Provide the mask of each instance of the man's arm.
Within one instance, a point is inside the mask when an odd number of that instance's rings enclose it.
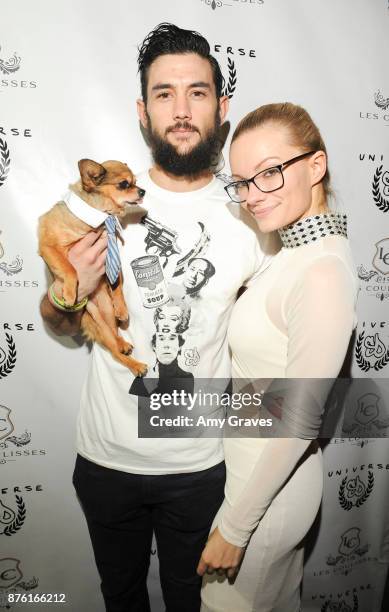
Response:
[[[91,231],[70,249],[68,256],[70,262],[76,270],[78,278],[78,289],[76,301],[79,302],[92,293],[96,288],[102,275],[105,273],[105,263],[107,248],[107,239],[105,230],[102,234]],[[43,319],[56,335],[75,335],[80,331],[80,327],[83,310],[74,312],[65,312],[55,307],[48,294],[46,294],[41,301],[40,310]],[[53,291],[58,297],[62,296],[62,282],[58,280],[54,280]]]

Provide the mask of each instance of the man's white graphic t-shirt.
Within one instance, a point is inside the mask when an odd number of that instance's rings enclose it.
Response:
[[[147,377],[160,380],[171,377],[184,381],[186,386],[197,379],[229,379],[231,371],[231,361],[226,334],[230,313],[240,287],[247,284],[269,263],[261,249],[255,229],[250,219],[243,218],[239,205],[228,203],[222,182],[215,177],[203,188],[190,192],[178,193],[159,188],[145,172],[138,177],[137,184],[146,190],[142,206],[147,212],[140,222],[127,224],[123,233],[125,243],[121,249],[124,295],[128,306],[130,322],[127,330],[119,330],[134,346],[132,357],[149,365],[146,379],[135,378],[131,371],[114,360],[109,352],[96,343],[93,347],[88,375],[83,388],[78,422],[77,449],[82,456],[102,466],[131,473],[162,474],[200,471],[215,465],[223,459],[221,440],[216,438],[138,438],[138,402],[139,388],[147,384]]]

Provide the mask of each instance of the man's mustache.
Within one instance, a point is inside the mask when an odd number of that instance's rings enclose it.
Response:
[[[169,134],[168,133],[178,129],[183,129],[199,133],[200,135],[200,132],[198,128],[192,124],[188,122],[184,121],[185,122],[178,122],[174,125],[167,128],[166,129],[165,134]]]

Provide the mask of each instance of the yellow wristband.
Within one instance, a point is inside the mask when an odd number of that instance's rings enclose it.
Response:
[[[88,297],[86,297],[81,301],[71,306],[66,305],[63,299],[58,298],[55,294],[53,288],[52,284],[49,289],[50,296],[57,308],[63,311],[68,312],[76,312],[82,310],[86,305],[88,301]]]

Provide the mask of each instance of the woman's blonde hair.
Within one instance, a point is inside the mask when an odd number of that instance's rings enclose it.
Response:
[[[289,134],[289,138],[292,145],[297,147],[301,147],[302,151],[324,151],[328,160],[326,147],[319,130],[307,111],[300,106],[287,102],[282,103],[275,103],[264,105],[247,114],[238,124],[232,136],[231,144],[242,134],[253,129],[260,127],[266,124],[273,124],[285,127]],[[322,191],[321,206],[326,206],[328,200],[333,194],[330,184],[330,175],[327,162],[327,167],[326,172],[321,181]]]

